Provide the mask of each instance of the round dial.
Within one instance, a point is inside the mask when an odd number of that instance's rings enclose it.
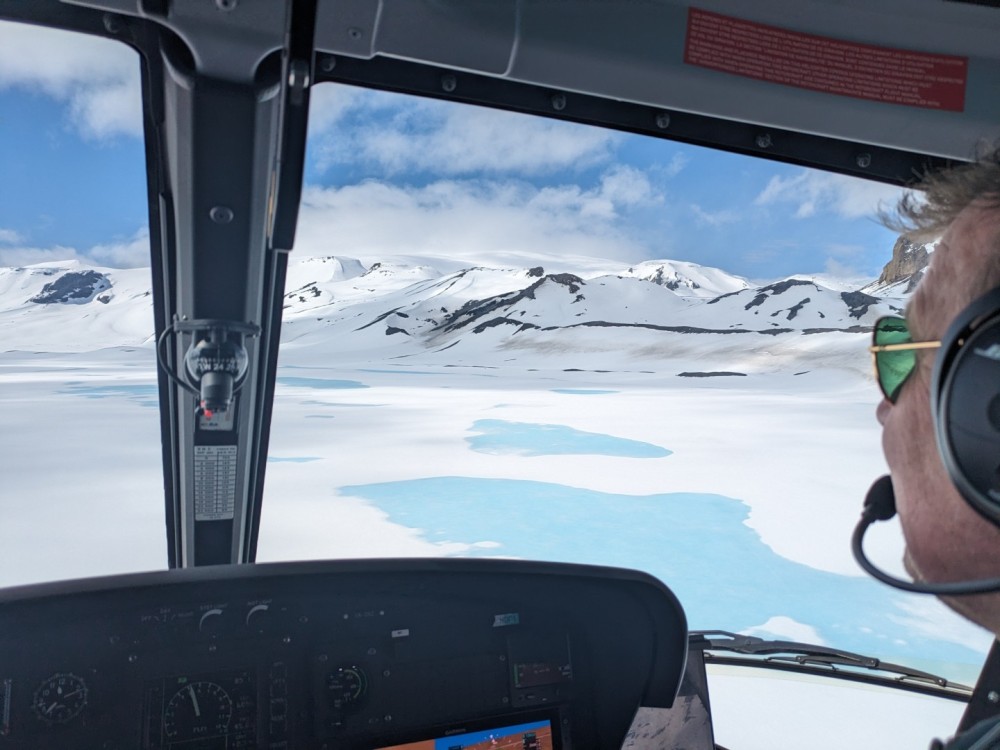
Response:
[[[164,710],[163,725],[166,736],[175,741],[187,741],[224,735],[228,733],[233,711],[233,703],[227,692],[220,686],[212,682],[204,681],[195,681],[187,684],[177,690],[169,700]]]
[[[33,695],[32,705],[37,717],[50,724],[64,724],[69,722],[82,712],[87,703],[88,689],[83,679],[71,673],[56,673],[39,684]]]
[[[338,710],[347,710],[359,706],[363,701],[367,692],[367,677],[364,670],[360,667],[355,665],[345,665],[328,674],[326,681],[327,693],[331,706]]]

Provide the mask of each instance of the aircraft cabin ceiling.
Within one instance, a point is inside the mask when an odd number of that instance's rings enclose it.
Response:
[[[978,143],[1000,138],[1000,4],[994,0],[703,0],[695,4],[673,0],[316,0],[314,49],[333,56],[316,70],[316,79],[351,80],[354,72],[336,73],[337,62],[378,58],[440,67],[459,75],[437,82],[442,97],[462,98],[462,72],[551,89],[551,115],[576,119],[574,95],[587,95],[663,109],[654,128],[680,130],[663,136],[698,141],[699,123],[684,123],[685,113],[960,160],[970,159]],[[77,4],[129,15],[162,16],[191,47],[202,72],[225,77],[245,75],[270,31],[275,50],[281,45],[283,5],[270,0],[72,0]],[[388,88],[423,88],[404,68],[387,68],[380,73],[366,72],[357,82]],[[749,149],[781,148],[776,133],[757,133]],[[500,102],[505,106],[536,110],[528,102]],[[720,146],[743,150],[723,137]]]

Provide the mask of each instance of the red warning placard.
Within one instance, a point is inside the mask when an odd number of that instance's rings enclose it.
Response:
[[[823,92],[896,104],[961,112],[964,108],[968,61],[965,57],[927,53],[862,44],[797,32],[706,11],[689,8],[685,51],[685,63],[755,79]]]

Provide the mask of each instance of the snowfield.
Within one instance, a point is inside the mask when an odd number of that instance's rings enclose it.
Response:
[[[869,484],[885,470],[874,413],[878,399],[865,346],[876,316],[903,309],[903,298],[873,296],[799,277],[756,286],[718,270],[662,260],[614,272],[606,265],[550,273],[543,267],[515,268],[485,263],[458,268],[429,259],[292,258],[258,556],[259,561],[340,557],[456,555],[532,557],[642,568],[661,578],[679,594],[694,628],[719,628],[779,636],[805,632],[823,642],[973,681],[990,639],[931,599],[895,593],[864,577],[851,558],[848,541]],[[148,271],[87,268],[75,263],[0,269],[0,424],[5,522],[0,528],[3,585],[164,567],[161,455]],[[881,565],[902,574],[899,526],[885,523],[870,532],[866,548]]]

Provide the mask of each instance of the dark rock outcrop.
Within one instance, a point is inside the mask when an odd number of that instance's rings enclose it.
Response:
[[[80,272],[67,272],[55,280],[46,284],[38,294],[33,297],[28,301],[39,304],[82,304],[90,301],[98,294],[111,288],[111,283],[105,275],[92,270]]]
[[[523,299],[535,299],[535,292],[546,283],[566,287],[571,294],[577,295],[585,283],[580,277],[567,273],[546,275],[526,288],[518,291],[499,295],[482,300],[468,300],[460,308],[449,315],[437,326],[435,330],[452,331],[466,326],[498,310],[507,309]],[[583,298],[579,296],[575,301],[579,301]]]
[[[771,296],[783,294],[793,287],[807,285],[815,286],[812,282],[800,279],[788,279],[783,281],[768,285],[760,288],[756,296],[748,303],[744,307],[745,310],[749,310],[753,307],[761,305]],[[713,302],[723,298],[719,297]]]
[[[842,292],[840,296],[849,310],[849,316],[859,319],[867,312],[870,306],[879,303],[879,299],[859,291],[853,292]]]

